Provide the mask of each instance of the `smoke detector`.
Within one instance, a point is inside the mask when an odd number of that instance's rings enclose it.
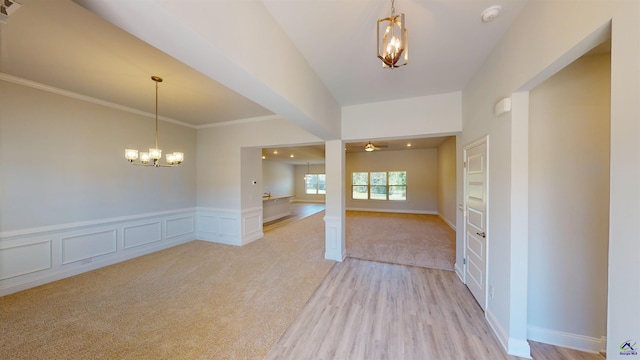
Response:
[[[487,23],[492,21],[499,16],[500,13],[502,9],[503,8],[499,5],[494,5],[484,10],[481,15],[482,22]]]

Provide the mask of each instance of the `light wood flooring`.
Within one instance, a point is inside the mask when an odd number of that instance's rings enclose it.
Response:
[[[348,258],[344,262],[336,264],[301,312],[266,357],[267,360],[300,359],[380,360],[385,359],[487,360],[518,359],[506,354],[485,320],[483,312],[453,272],[448,271],[381,263]],[[575,359],[594,360],[603,358],[596,354],[588,354],[542,344],[532,343],[533,358],[554,360]]]
[[[319,360],[326,359],[356,360],[393,359],[433,359],[437,360],[462,359],[484,360],[517,359],[506,354],[484,318],[484,314],[464,284],[450,271],[439,270],[347,258],[344,262],[335,265],[298,316],[268,354],[266,360],[307,359]],[[533,358],[537,360],[603,360],[602,356],[530,341]],[[298,216],[303,216],[305,204],[298,204]],[[287,225],[281,221],[280,226]]]
[[[286,226],[287,225],[298,221],[309,216],[321,211],[325,210],[325,203],[303,203],[291,202],[291,215],[265,223],[263,225],[263,232],[266,232],[282,226]]]

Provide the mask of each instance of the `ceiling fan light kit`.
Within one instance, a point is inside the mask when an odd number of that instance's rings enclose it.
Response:
[[[152,76],[151,79],[156,83],[155,86],[155,148],[150,148],[148,152],[140,152],[136,149],[125,149],[125,159],[133,165],[140,166],[167,167],[173,167],[178,165],[184,161],[184,153],[180,152],[174,152],[170,154],[166,154],[166,164],[158,163],[162,156],[162,151],[158,146],[158,84],[164,80],[158,76]],[[140,163],[137,163],[138,158],[140,159]]]
[[[395,14],[395,0],[391,0],[391,17],[381,18],[377,20],[377,56],[382,62],[382,67],[393,69],[408,64],[408,31],[405,26],[405,14],[400,12],[399,16]],[[404,57],[404,61],[399,63],[399,60]]]

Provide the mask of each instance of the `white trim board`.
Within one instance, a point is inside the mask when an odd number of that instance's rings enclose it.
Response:
[[[527,336],[529,340],[572,349],[585,352],[594,353],[598,353],[604,349],[606,345],[606,337],[602,337],[598,338],[549,329],[529,325],[527,329]]]

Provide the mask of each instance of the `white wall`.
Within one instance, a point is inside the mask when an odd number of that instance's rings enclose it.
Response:
[[[297,145],[322,142],[321,140],[295,125],[281,118],[275,118],[270,120],[199,129],[197,133],[197,147],[198,155],[197,176],[198,192],[197,203],[199,207],[230,209],[241,209],[240,199],[241,197],[240,176],[241,160],[240,155],[241,147],[261,147],[277,145]],[[261,197],[241,206],[245,207],[260,207]],[[261,169],[260,162],[257,166]],[[261,189],[263,184],[259,184]]]
[[[456,190],[456,137],[450,137],[438,147],[438,214],[455,230],[456,217],[457,213]]]
[[[347,190],[346,203],[347,209],[358,210],[385,211],[436,214],[438,209],[438,149],[417,149],[415,150],[360,152],[346,153],[346,163],[345,186]],[[407,171],[407,201],[355,200],[351,198],[351,177],[353,172],[371,172],[374,171]]]
[[[461,105],[461,92],[443,94],[350,106],[342,107],[342,140],[352,140],[397,137],[411,137],[448,134],[453,134],[462,130]]]
[[[307,202],[324,203],[326,194],[305,194],[305,181],[304,177],[308,170],[312,174],[325,174],[325,164],[310,164],[307,171],[307,165],[295,165],[295,176],[294,180],[295,186],[295,201],[302,202]]]
[[[512,354],[528,356],[527,331],[527,273],[528,241],[526,215],[528,209],[527,196],[522,196],[520,185],[528,181],[527,148],[528,108],[523,110],[515,103],[511,114],[496,117],[492,111],[497,100],[520,91],[528,91],[580,56],[605,36],[608,25],[612,25],[611,152],[610,220],[607,358],[622,358],[618,346],[627,339],[640,339],[640,313],[636,305],[640,302],[640,264],[637,260],[640,250],[637,246],[638,221],[640,210],[640,155],[637,149],[637,139],[640,132],[640,68],[640,1],[553,2],[545,1],[530,1],[463,92],[463,133],[459,138],[457,158],[461,160],[463,146],[484,135],[489,135],[490,141],[488,240],[490,244],[488,281],[494,288],[495,297],[488,299],[487,317],[501,342]],[[458,167],[458,199],[462,198],[461,168]],[[462,264],[463,251],[458,246],[456,264]],[[630,277],[636,279],[625,284],[618,279]],[[463,244],[462,234],[459,230],[457,244]],[[458,228],[462,226],[463,218],[458,216]],[[524,141],[519,137],[524,126]]]
[[[559,72],[530,92],[529,153],[529,304],[528,312],[529,338],[536,341],[553,342],[555,332],[590,338],[595,347],[589,350],[600,351],[600,338],[606,336],[606,304],[609,215],[610,54],[583,57]],[[556,343],[566,339],[559,338]]]
[[[199,129],[197,133],[197,179],[198,239],[234,245],[242,245],[258,239],[262,236],[262,192],[263,194],[261,147],[279,145],[297,145],[319,143],[319,139],[297,126],[283,119],[274,117],[270,120],[223,125]],[[252,185],[255,179],[259,179],[258,184]]]
[[[275,161],[262,161],[262,174],[263,180],[262,184],[263,192],[269,192],[273,195],[294,195],[295,191],[295,172],[294,165]]]

